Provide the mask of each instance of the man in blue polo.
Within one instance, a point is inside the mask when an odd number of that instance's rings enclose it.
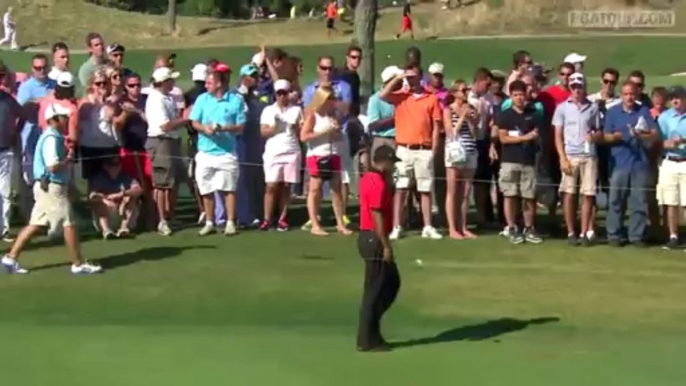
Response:
[[[31,77],[20,85],[17,94],[17,102],[24,107],[26,114],[26,120],[23,128],[21,132],[23,163],[27,170],[31,170],[31,164],[37,141],[40,134],[40,130],[38,126],[38,108],[40,100],[46,97],[55,87],[55,81],[48,78],[48,58],[43,54],[36,54],[32,60],[32,73]],[[27,185],[32,183],[32,177],[30,172],[24,172]]]
[[[637,246],[645,246],[644,238],[647,225],[647,205],[646,191],[650,180],[650,165],[648,155],[648,151],[653,142],[659,139],[657,125],[651,116],[648,107],[638,104],[636,99],[637,87],[635,83],[628,81],[622,85],[621,91],[622,103],[609,109],[606,114],[604,126],[604,141],[610,145],[610,168],[611,172],[609,201],[606,225],[609,245],[620,247],[625,244],[623,223],[624,209],[628,207],[629,215],[629,227],[627,231],[628,241]]]
[[[354,172],[353,167],[353,159],[350,153],[350,146],[347,132],[348,128],[347,124],[352,100],[352,90],[350,85],[346,81],[335,78],[335,67],[333,58],[330,56],[321,56],[318,61],[317,72],[317,80],[307,86],[303,92],[303,98],[304,106],[308,106],[312,100],[316,90],[321,83],[330,83],[334,91],[335,96],[337,100],[337,108],[343,115],[342,137],[339,144],[342,168],[342,195],[344,212],[347,207],[347,201],[349,193],[350,175]],[[344,216],[345,224],[349,223],[347,216]],[[309,222],[304,227],[308,227],[310,223]]]
[[[236,193],[239,174],[239,167],[236,149],[236,135],[242,132],[246,120],[244,99],[234,92],[229,92],[229,80],[230,70],[228,66],[222,63],[217,63],[207,77],[206,84],[207,92],[197,98],[189,117],[192,122],[193,128],[199,132],[198,143],[198,151],[195,157],[196,165],[195,174],[199,192],[203,199],[204,209],[206,216],[206,223],[199,234],[205,236],[215,231],[215,205],[214,196],[217,192],[224,196],[227,219],[224,235],[232,235],[237,232],[235,223],[236,215]]]
[[[678,216],[680,207],[686,206],[686,89],[678,85],[671,90],[671,104],[672,108],[662,113],[658,119],[659,130],[664,152],[664,159],[659,169],[657,192],[658,203],[667,207],[667,223],[670,235],[668,243],[665,245],[665,249],[673,249],[679,246],[678,230],[679,226]]]

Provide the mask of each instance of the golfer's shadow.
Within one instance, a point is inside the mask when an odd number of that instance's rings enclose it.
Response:
[[[392,343],[392,348],[402,348],[449,342],[464,341],[481,341],[497,337],[501,335],[523,330],[532,325],[538,325],[557,322],[561,320],[557,317],[542,317],[533,319],[525,320],[510,318],[504,318],[487,321],[483,323],[453,328],[442,332],[435,336]]]

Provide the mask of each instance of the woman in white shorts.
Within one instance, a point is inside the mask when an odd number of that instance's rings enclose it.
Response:
[[[288,208],[291,197],[291,184],[300,183],[301,151],[299,137],[303,116],[301,107],[290,103],[289,96],[291,89],[291,83],[284,79],[280,79],[273,83],[277,101],[263,110],[260,121],[262,137],[267,138],[263,155],[263,163],[266,186],[264,201],[264,218],[258,229],[267,231],[272,225],[276,205],[281,211],[275,227],[280,231],[286,231],[290,228],[287,219]]]
[[[469,231],[467,227],[467,221],[472,181],[477,167],[478,153],[475,139],[477,134],[479,118],[475,109],[467,103],[467,97],[468,89],[464,81],[455,81],[452,92],[454,101],[447,106],[443,113],[444,117],[446,136],[446,173],[447,181],[446,204],[446,216],[449,228],[449,236],[455,239],[476,238],[476,235]],[[451,147],[460,146],[455,144],[460,143],[465,155],[464,161],[457,163],[448,162],[450,158],[449,152]]]

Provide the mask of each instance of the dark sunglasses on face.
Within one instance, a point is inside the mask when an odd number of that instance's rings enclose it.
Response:
[[[604,79],[601,81],[605,84],[613,84],[613,85],[617,83],[617,81],[616,80],[608,79]]]
[[[141,86],[141,84],[139,83],[136,83],[132,84],[127,84],[126,87],[129,88],[140,88]]]
[[[288,92],[287,91],[279,90],[281,91],[277,91],[276,94],[278,96],[287,96],[288,94]]]
[[[361,59],[361,56],[354,55],[350,55],[349,58],[353,60],[356,60]]]
[[[96,82],[92,83],[96,86],[102,87],[100,86],[104,86],[108,83],[105,81],[98,81],[100,82]]]
[[[325,66],[321,66],[320,64],[319,69],[322,71],[328,72],[332,71],[332,67]]]
[[[46,69],[46,66],[33,66],[33,69],[36,71],[42,71]]]

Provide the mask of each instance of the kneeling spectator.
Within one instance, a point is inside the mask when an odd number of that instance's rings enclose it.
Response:
[[[119,158],[113,157],[105,160],[103,164],[103,171],[91,180],[91,191],[89,195],[89,201],[92,206],[97,222],[96,229],[101,230],[105,239],[129,236],[131,228],[135,227],[135,223],[138,213],[139,199],[143,191],[139,183],[129,175],[122,172],[122,166]],[[116,234],[111,230],[119,228]]]

